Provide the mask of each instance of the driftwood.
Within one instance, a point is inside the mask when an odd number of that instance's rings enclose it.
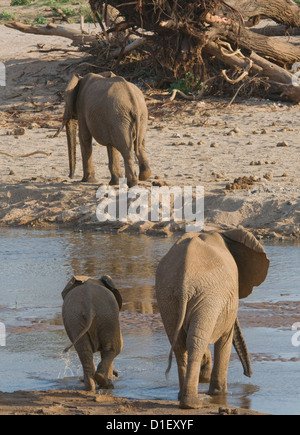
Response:
[[[7,27],[26,33],[34,34],[39,35],[54,36],[58,36],[70,39],[73,41],[74,45],[87,44],[92,43],[97,43],[97,36],[93,35],[89,35],[83,34],[75,29],[71,29],[67,27],[63,26],[59,26],[51,23],[45,26],[36,26],[26,25],[20,22],[12,22],[6,24],[6,28]]]

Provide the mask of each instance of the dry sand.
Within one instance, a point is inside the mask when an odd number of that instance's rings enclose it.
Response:
[[[205,187],[205,217],[206,229],[242,225],[261,237],[293,239],[300,236],[299,159],[299,133],[300,127],[299,106],[257,99],[235,102],[228,107],[229,100],[211,99],[196,102],[178,101],[170,102],[168,95],[148,94],[147,100],[151,118],[147,135],[147,151],[153,172],[152,178],[145,185],[150,187],[153,181],[181,187],[185,185]],[[52,137],[60,124],[63,108],[61,96],[66,84],[74,72],[82,73],[84,67],[79,64],[86,59],[84,54],[73,52],[40,52],[37,43],[45,49],[58,48],[74,50],[67,39],[22,34],[0,25],[0,60],[6,64],[7,87],[0,87],[0,215],[1,225],[38,227],[59,226],[82,228],[100,226],[95,214],[97,205],[96,192],[100,183],[108,184],[109,178],[106,149],[96,145],[93,153],[99,184],[81,184],[81,163],[79,158],[75,182],[68,179],[68,165],[65,132],[58,138]],[[182,414],[175,403],[155,401],[136,401],[69,391],[19,392],[11,394],[0,393],[0,414],[178,414]],[[103,225],[106,230],[143,232],[168,235],[184,226],[171,223],[157,224],[144,222],[135,225],[113,224]],[[243,190],[226,190],[227,184],[242,176],[254,177],[254,184]],[[199,411],[185,411],[184,414],[218,414],[218,406],[209,404]],[[38,151],[44,153],[21,157]],[[240,410],[244,415],[254,412]],[[285,142],[285,146],[277,146]]]

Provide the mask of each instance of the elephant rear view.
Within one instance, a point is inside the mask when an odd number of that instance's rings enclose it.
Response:
[[[68,352],[73,345],[77,352],[83,368],[85,389],[89,391],[94,391],[97,383],[100,388],[113,388],[112,382],[113,372],[113,363],[114,359],[122,350],[123,343],[119,320],[119,311],[122,306],[122,299],[120,293],[115,287],[110,277],[105,276],[100,279],[85,277],[73,277],[62,292],[63,302],[62,312],[63,322],[68,336],[72,343],[64,352]],[[93,358],[93,354],[98,351],[101,353],[101,361],[96,370]]]
[[[65,111],[62,125],[66,125],[68,145],[70,172],[69,176],[73,178],[75,172],[76,158],[76,137],[78,124],[83,167],[83,182],[95,182],[95,171],[92,158],[92,137],[99,143],[107,148],[111,176],[110,185],[119,184],[119,179],[122,175],[120,164],[120,153],[124,160],[125,174],[129,188],[139,183],[134,167],[135,153],[139,164],[139,180],[144,181],[150,177],[151,172],[145,149],[145,140],[148,118],[148,111],[143,94],[137,87],[123,78],[115,75],[111,71],[100,74],[89,74],[80,79],[76,74],[70,82],[65,92]]]
[[[197,408],[202,405],[198,397],[198,383],[203,371],[210,382],[209,393],[213,395],[227,393],[227,375],[232,345],[233,343],[244,368],[244,374],[249,377],[252,373],[250,360],[237,317],[239,299],[247,297],[252,291],[254,286],[259,286],[266,278],[269,266],[269,260],[262,246],[251,233],[239,228],[225,233],[186,234],[172,247],[159,264],[156,276],[156,295],[164,326],[171,344],[168,372],[171,368],[172,354],[174,350],[177,362],[180,388],[179,399],[181,408]],[[214,364],[211,372],[209,344],[214,344]]]

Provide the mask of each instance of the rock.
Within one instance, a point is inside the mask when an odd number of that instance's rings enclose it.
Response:
[[[285,141],[279,143],[278,142],[277,147],[288,147],[289,146],[287,142]]]
[[[19,136],[24,135],[25,135],[25,129],[23,128],[15,128],[15,129],[11,131],[7,131],[7,135]]]
[[[273,178],[273,174],[271,173],[266,173],[263,177],[267,180],[272,180]]]
[[[212,148],[217,148],[221,145],[218,144],[220,143],[214,142],[209,146]]]
[[[12,176],[17,174],[12,170],[10,170],[8,175]]]
[[[283,177],[287,178],[288,176],[289,178],[290,174],[285,172],[282,176]]]

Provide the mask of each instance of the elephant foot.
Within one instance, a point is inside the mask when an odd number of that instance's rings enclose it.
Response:
[[[135,186],[138,185],[138,180],[136,179],[131,179],[133,180],[128,180],[127,183],[128,187],[130,188]]]
[[[114,186],[119,185],[119,177],[115,176],[114,176],[112,177],[111,178],[111,179],[109,183],[109,185]]]
[[[96,372],[94,377],[100,389],[113,389],[114,387],[112,381],[105,377],[102,373]]]
[[[83,380],[84,384],[84,390],[88,392],[95,392],[96,390],[96,385],[93,379],[91,378],[87,378],[89,379],[84,378]]]
[[[141,181],[146,181],[150,178],[151,174],[151,170],[150,168],[145,166],[141,166],[140,168],[139,179]]]
[[[227,391],[227,386],[211,385],[210,385],[208,393],[210,395],[223,395],[227,394],[228,390]]]
[[[179,407],[182,409],[197,409],[202,407],[202,403],[201,399],[197,396],[198,397],[188,396],[183,396],[180,401],[180,403]]]
[[[87,177],[83,177],[81,181],[81,182],[86,183],[97,183],[97,181],[95,177],[96,176],[89,176]]]

